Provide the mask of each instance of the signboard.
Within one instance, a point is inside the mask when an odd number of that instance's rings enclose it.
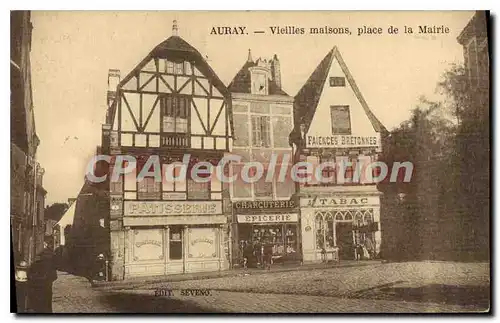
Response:
[[[188,237],[189,241],[188,246],[188,258],[212,258],[217,257],[217,250],[220,245],[216,243],[217,237],[218,229],[210,228],[193,228],[188,230],[189,234]]]
[[[148,260],[155,260],[162,259],[164,251],[163,244],[163,229],[142,229],[140,230],[134,230],[132,239],[133,255],[133,261]]]
[[[172,201],[168,202],[152,201],[124,201],[124,216],[155,216],[178,215],[193,215],[216,214],[222,214],[222,202],[218,201]]]
[[[341,135],[321,136],[308,135],[306,138],[306,148],[341,148],[364,147],[381,147],[380,135],[377,134],[372,136]]]
[[[233,203],[235,213],[244,214],[252,214],[266,212],[274,212],[288,210],[295,208],[298,204],[293,200],[278,200],[274,201],[238,201]]]
[[[238,223],[271,223],[294,222],[298,221],[298,213],[290,213],[288,214],[275,214],[253,215],[243,215],[241,214],[237,215]]]
[[[347,196],[343,197],[319,197],[300,199],[300,207],[350,207],[370,205],[380,205],[380,200],[378,196],[367,196],[363,197],[357,196]]]

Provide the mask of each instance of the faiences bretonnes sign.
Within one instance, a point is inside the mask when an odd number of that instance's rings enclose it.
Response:
[[[379,135],[373,136],[366,136],[344,135],[318,136],[307,135],[306,140],[306,148],[341,148],[364,147],[379,147],[381,144]]]

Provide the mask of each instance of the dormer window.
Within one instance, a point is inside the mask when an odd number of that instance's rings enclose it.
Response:
[[[330,83],[330,87],[345,87],[346,85],[345,81],[345,77],[330,77],[329,81]]]
[[[267,90],[267,78],[265,74],[263,73],[255,73],[253,76],[253,90],[254,94],[258,94],[265,95],[268,93]]]

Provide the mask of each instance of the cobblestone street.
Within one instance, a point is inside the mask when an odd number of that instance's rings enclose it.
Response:
[[[92,288],[89,282],[83,278],[61,273],[54,285],[54,312],[65,313],[94,313],[111,312],[128,313],[132,312],[183,313],[231,312],[258,313],[282,313],[305,312],[328,313],[363,312],[393,312],[400,313],[423,312],[457,312],[485,310],[484,303],[481,307],[473,299],[469,289],[464,290],[470,302],[450,301],[434,298],[425,298],[407,302],[404,296],[384,297],[379,296],[394,293],[383,289],[390,285],[405,288],[420,286],[418,271],[415,264],[394,264],[383,269],[378,265],[346,269],[331,269],[277,273],[185,281],[179,282],[115,288]],[[473,285],[482,286],[490,280],[484,281],[483,266],[472,265],[454,265],[455,272],[443,272],[443,265],[431,265],[423,263],[423,269],[428,273],[424,280],[432,286],[439,282],[446,282],[456,287]],[[211,295],[195,296],[182,296],[180,290],[187,288],[207,288]],[[372,275],[372,289],[359,277],[350,281],[342,275],[354,276],[363,273]],[[157,288],[171,288],[173,296],[154,296]],[[390,271],[396,268],[401,276],[406,276],[405,281]],[[403,270],[404,265],[414,272],[413,277]],[[386,280],[396,282],[392,285],[383,284]],[[432,272],[431,268],[439,268],[442,270]],[[287,284],[277,284],[280,279]],[[384,281],[379,277],[388,277]],[[254,286],[253,290],[249,290],[249,286]],[[317,277],[324,277],[321,281]]]

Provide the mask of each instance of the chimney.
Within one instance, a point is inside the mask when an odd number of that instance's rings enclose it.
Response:
[[[274,56],[271,62],[271,76],[274,81],[278,87],[279,88],[281,89],[282,85],[281,82],[281,78],[280,63],[276,54],[274,54]]]
[[[253,60],[251,54],[251,49],[248,49],[248,55],[247,62],[253,62]]]
[[[107,104],[108,108],[110,107],[114,100],[116,96],[116,90],[118,85],[120,81],[120,70],[114,69],[109,69],[108,72],[108,85],[107,100]]]
[[[173,36],[178,36],[178,29],[177,20],[173,20],[172,33]]]

